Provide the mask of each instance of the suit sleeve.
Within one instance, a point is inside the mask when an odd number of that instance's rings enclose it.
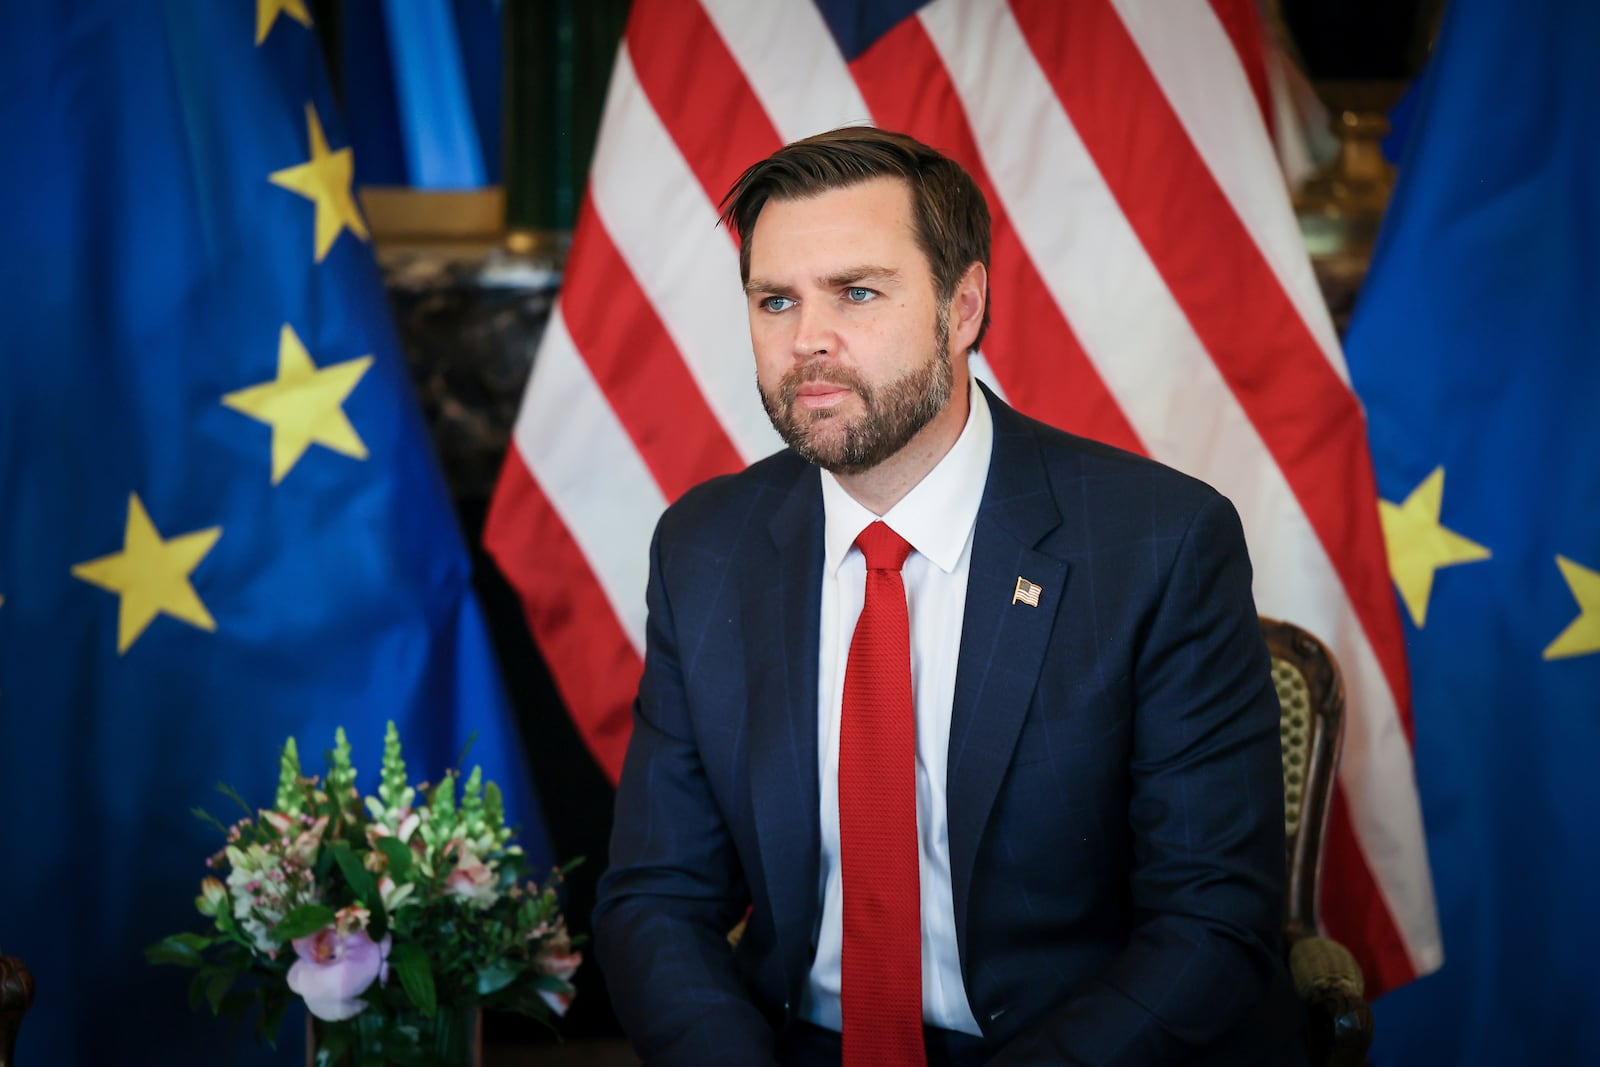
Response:
[[[724,819],[709,788],[692,729],[665,571],[662,527],[658,526],[651,552],[645,669],[634,711],[632,733],[617,793],[609,869],[600,882],[594,920],[597,953],[619,1021],[648,1065],[772,1064],[774,1033],[736,973],[727,934],[744,912],[749,894]]]
[[[1135,660],[1133,736],[1129,757],[1132,864],[1129,889],[1134,925],[1127,945],[1101,973],[1003,1050],[995,1065],[1070,1064],[1133,1067],[1180,1064],[1241,1025],[1266,997],[1278,975],[1285,869],[1279,710],[1251,591],[1251,571],[1240,522],[1227,500],[1210,494],[1180,541]]]

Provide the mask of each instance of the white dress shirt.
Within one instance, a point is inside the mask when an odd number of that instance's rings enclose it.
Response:
[[[959,439],[933,469],[881,519],[914,548],[902,570],[909,611],[912,684],[916,723],[916,787],[922,939],[923,1018],[928,1025],[980,1035],[964,989],[957,947],[948,847],[946,776],[953,699],[974,531],[993,448],[992,420],[984,396],[969,379],[970,413]],[[825,534],[818,672],[822,917],[816,953],[798,1011],[802,1019],[836,1031],[842,1029],[839,995],[842,948],[842,904],[838,797],[838,755],[845,670],[852,636],[864,602],[865,560],[854,542],[860,531],[879,517],[851,498],[830,472],[822,472]]]

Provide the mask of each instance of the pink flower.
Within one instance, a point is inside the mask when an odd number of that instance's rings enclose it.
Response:
[[[339,1021],[353,1018],[368,1006],[360,998],[376,979],[386,982],[388,973],[387,957],[392,939],[386,935],[381,943],[375,943],[364,929],[342,936],[331,925],[308,937],[292,941],[298,960],[288,969],[287,982],[290,989],[302,997],[312,1015],[327,1021]]]
[[[568,935],[563,924],[552,939],[540,948],[535,958],[535,966],[545,973],[569,983],[584,959],[581,953],[573,949]],[[541,990],[539,994],[558,1016],[564,1016],[572,1001],[573,994]]]
[[[445,890],[449,894],[465,900],[472,907],[481,909],[490,906],[497,896],[495,871],[458,842],[451,842],[459,857],[455,868],[446,879]]]

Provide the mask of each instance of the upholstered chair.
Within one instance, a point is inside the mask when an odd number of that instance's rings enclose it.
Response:
[[[1344,696],[1338,667],[1324,644],[1299,626],[1263,617],[1260,623],[1271,655],[1273,676],[1281,708],[1281,730],[1286,822],[1286,855],[1288,874],[1285,943],[1290,971],[1307,1013],[1309,1055],[1314,1067],[1363,1067],[1373,1034],[1373,1016],[1364,998],[1364,979],[1357,961],[1343,945],[1320,935],[1317,914],[1322,847],[1335,788],[1343,727]]]

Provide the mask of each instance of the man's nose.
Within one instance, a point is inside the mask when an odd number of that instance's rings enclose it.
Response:
[[[796,323],[793,345],[795,357],[801,361],[836,352],[838,345],[836,317],[825,299],[812,298],[799,303],[796,308]]]

